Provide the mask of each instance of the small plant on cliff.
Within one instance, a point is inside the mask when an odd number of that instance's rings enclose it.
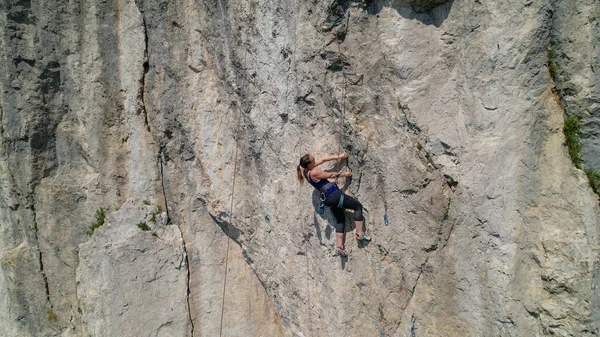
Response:
[[[549,48],[547,52],[547,60],[548,68],[551,77],[554,82],[557,82],[558,78],[557,77],[560,73],[560,68],[558,64],[556,62],[557,57],[558,57],[557,53],[553,48]]]
[[[51,322],[55,322],[57,321],[57,317],[54,312],[50,309],[48,309],[47,312],[48,316],[48,320]]]
[[[137,224],[138,228],[139,228],[143,231],[148,231],[152,229],[145,223],[147,222],[141,222]]]
[[[580,140],[581,134],[579,126],[579,120],[576,116],[572,115],[566,117],[564,121],[563,131],[564,131],[566,142],[567,147],[573,163],[578,168],[580,168],[581,162],[580,153],[582,146]]]
[[[592,169],[583,169],[586,174],[589,180],[591,186],[595,193],[600,195],[600,174],[599,172]]]
[[[0,134],[1,136],[4,132],[4,128],[3,125],[0,125]]]
[[[155,223],[156,223],[156,216],[162,213],[162,209],[160,205],[158,205],[156,211],[152,213],[151,217],[149,221]]]
[[[95,229],[96,229],[103,225],[105,220],[105,216],[104,212],[102,208],[99,208],[96,212],[95,216],[96,220],[89,228],[86,232],[87,235],[90,236],[94,233]]]
[[[597,170],[586,168],[585,170],[581,165],[581,161],[580,152],[582,148],[582,145],[580,141],[581,135],[580,127],[578,118],[573,115],[565,117],[563,129],[565,136],[567,148],[573,163],[578,169],[583,169],[587,176],[590,184],[594,192],[600,195],[600,174]]]

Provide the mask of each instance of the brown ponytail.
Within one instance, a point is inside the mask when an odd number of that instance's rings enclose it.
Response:
[[[300,162],[298,166],[297,167],[297,173],[298,179],[300,183],[303,183],[304,179],[303,174],[301,167],[305,169],[306,169],[311,162],[310,155],[308,154],[306,154],[300,158]]]
[[[301,168],[300,169],[300,165],[298,165],[297,168],[297,175],[298,179],[301,184],[305,181],[304,180]]]

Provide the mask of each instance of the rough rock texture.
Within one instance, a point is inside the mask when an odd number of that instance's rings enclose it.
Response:
[[[597,153],[597,4],[592,1],[452,1],[394,1],[236,0],[186,1],[128,0],[50,1],[8,0],[0,4],[0,243],[0,336],[410,336],[413,328],[417,336],[592,336],[600,334],[600,208],[583,172],[573,167],[565,148],[562,130],[564,110],[584,116],[584,161],[593,167]],[[353,168],[353,178],[338,183],[363,203],[372,244],[359,246],[353,238],[352,214],[348,214],[346,243],[350,258],[333,257],[335,241],[332,213],[316,214],[317,193],[296,181],[295,166],[306,151],[318,156],[348,151],[349,162],[328,165],[334,170]],[[560,66],[561,73],[549,72],[549,49]]]
[[[181,231],[175,226],[166,226],[166,214],[158,215],[158,210],[150,210],[150,206],[135,207],[132,203],[128,203],[118,211],[111,213],[104,226],[98,228],[88,241],[79,245],[79,263],[76,276],[79,305],[78,312],[82,315],[83,325],[91,336],[134,336],[145,334],[156,336],[175,336],[189,330],[188,324],[189,320],[187,301],[187,257],[182,241]]]
[[[600,9],[595,1],[580,1],[573,3],[564,3],[560,1],[552,1],[547,8],[547,15],[549,19],[549,36],[550,42],[549,63],[553,65],[553,77],[556,83],[556,91],[561,96],[566,112],[578,116],[581,122],[582,140],[583,146],[581,156],[585,168],[595,169],[600,172],[600,140],[599,136],[600,124],[600,92],[597,84],[600,78],[598,59],[599,55],[598,49],[600,45],[599,20]]]

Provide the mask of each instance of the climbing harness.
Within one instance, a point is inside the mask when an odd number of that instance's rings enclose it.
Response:
[[[324,202],[328,196],[332,193],[337,189],[337,185],[331,182],[328,182],[318,188],[318,192],[320,193],[319,201],[317,209],[317,213],[320,214],[324,214],[325,209],[325,205]],[[311,181],[312,181],[307,172],[307,174],[304,175],[311,185],[312,185],[316,187]]]
[[[317,210],[318,214],[323,214],[325,210],[325,206],[324,202],[328,196],[332,193],[337,189],[339,189],[336,184],[329,182],[323,186],[319,189],[320,195],[319,202]],[[344,194],[342,193],[339,201],[336,207],[338,208],[342,208],[344,200]]]
[[[318,190],[320,194],[321,200],[325,201],[324,200],[336,189],[337,189],[337,185],[333,183],[329,182],[327,182],[327,183],[320,187]]]

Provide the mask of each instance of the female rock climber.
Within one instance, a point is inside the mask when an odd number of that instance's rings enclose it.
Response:
[[[356,238],[360,241],[371,241],[370,237],[365,234],[363,225],[362,204],[354,198],[343,193],[337,187],[334,183],[328,181],[329,178],[346,177],[350,177],[353,172],[326,172],[315,168],[326,162],[336,160],[340,160],[348,158],[348,153],[335,156],[329,156],[319,159],[315,159],[311,154],[306,154],[300,158],[300,162],[297,168],[297,172],[298,180],[302,183],[305,178],[313,187],[319,191],[321,200],[331,209],[336,219],[336,231],[337,245],[336,254],[346,257],[347,253],[344,248],[344,231],[345,217],[343,209],[350,209],[354,210],[354,219],[356,227]]]

